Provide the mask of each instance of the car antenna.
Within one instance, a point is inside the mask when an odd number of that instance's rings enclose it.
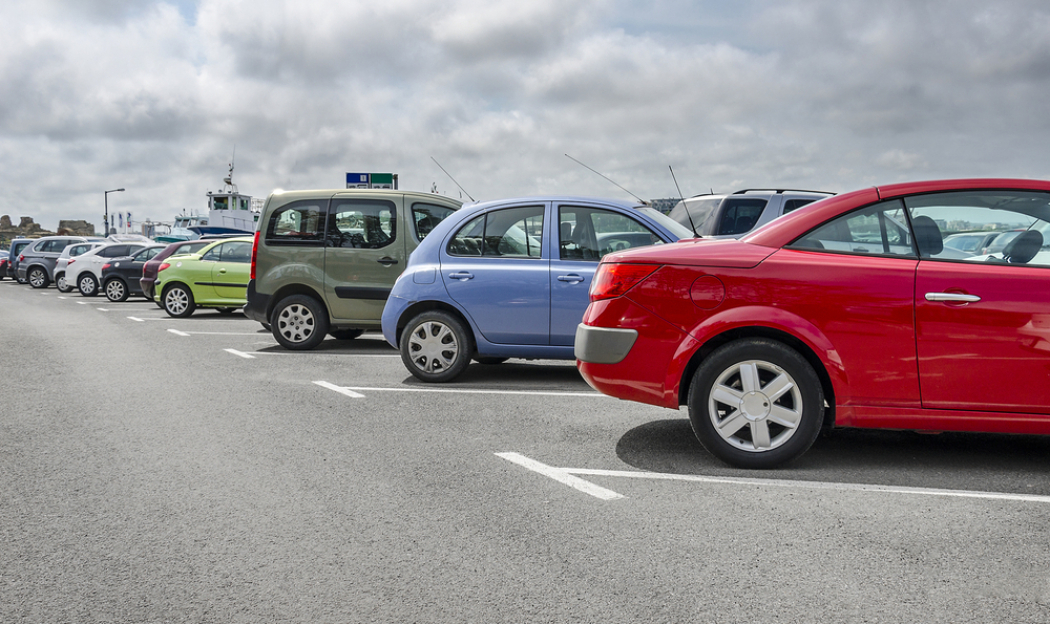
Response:
[[[476,201],[464,188],[441,166],[435,158],[431,156],[431,158],[437,165],[456,185],[472,202]]]
[[[683,206],[683,208],[688,218],[690,224],[690,228],[693,232],[695,236],[699,236],[692,219],[688,209],[688,206],[685,202],[684,197],[678,184],[673,170],[669,164],[669,170],[672,176],[672,178],[679,193]]]
[[[622,186],[612,180],[606,176],[600,173],[576,159],[567,154],[563,154],[567,157],[584,167],[605,179],[619,188],[623,190],[643,204],[647,206],[651,203],[642,199]]]

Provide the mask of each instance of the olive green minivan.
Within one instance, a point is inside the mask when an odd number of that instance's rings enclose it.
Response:
[[[436,224],[463,205],[461,201],[440,195],[400,190],[362,189],[275,192],[266,200],[252,250],[251,273],[244,314],[266,326],[282,346],[295,350],[313,349],[329,334],[338,339],[353,339],[367,330],[380,329],[382,311],[393,284],[404,269],[409,255]]]

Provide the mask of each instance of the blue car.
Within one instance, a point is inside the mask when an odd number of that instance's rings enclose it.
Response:
[[[413,375],[426,382],[447,382],[459,375],[473,359],[483,363],[496,363],[512,358],[572,360],[575,332],[588,305],[590,282],[601,258],[608,253],[641,246],[668,243],[693,236],[689,229],[651,208],[617,200],[570,197],[532,197],[483,202],[465,206],[442,221],[410,256],[404,273],[397,279],[381,316],[384,339],[400,350],[403,362]]]

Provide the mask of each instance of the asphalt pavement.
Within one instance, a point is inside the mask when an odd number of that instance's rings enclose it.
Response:
[[[301,622],[306,623],[461,622],[1050,622],[1050,438],[847,430],[824,435],[799,461],[779,470],[754,472],[729,468],[706,453],[693,437],[685,413],[623,402],[597,394],[583,382],[571,362],[511,360],[501,365],[473,365],[454,383],[429,386],[414,379],[377,332],[351,341],[327,340],[314,352],[287,352],[256,322],[207,310],[176,320],[140,297],[117,303],[2,281],[0,291],[0,622]]]

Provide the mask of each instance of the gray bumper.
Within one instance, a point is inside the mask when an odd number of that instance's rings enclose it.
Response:
[[[574,343],[574,355],[578,360],[589,363],[606,364],[613,364],[618,363],[626,357],[636,340],[638,335],[637,330],[607,328],[588,326],[581,323],[577,327]]]

